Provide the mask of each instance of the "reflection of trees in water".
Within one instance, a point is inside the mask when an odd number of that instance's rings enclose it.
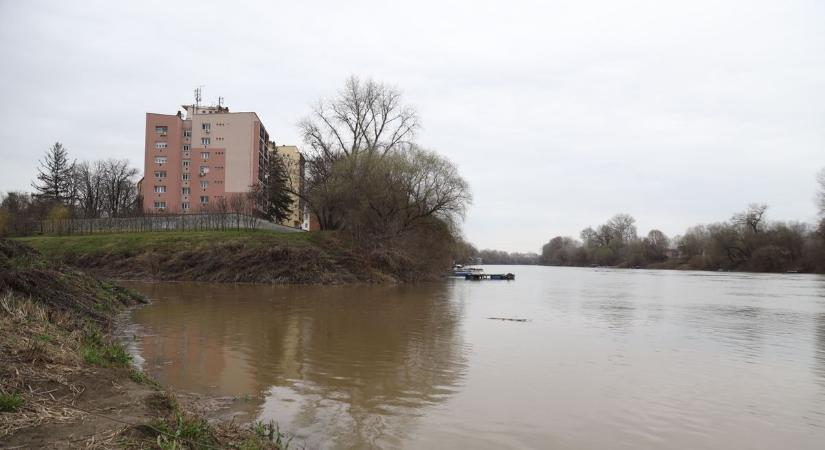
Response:
[[[820,313],[815,318],[815,336],[814,361],[813,370],[817,378],[817,380],[824,389],[825,387],[825,313]]]
[[[376,445],[377,440],[396,440],[402,437],[413,416],[421,413],[420,408],[441,402],[453,392],[462,379],[465,368],[465,358],[458,327],[460,316],[456,304],[445,298],[445,287],[432,285],[400,288],[362,288],[342,290],[320,290],[314,300],[316,307],[290,311],[289,318],[295,325],[285,327],[292,333],[284,336],[282,354],[270,359],[283,361],[280,372],[283,376],[301,382],[292,386],[294,391],[303,395],[301,409],[293,421],[294,425],[313,428],[321,434],[329,434],[329,428],[335,428],[336,439],[358,447]]]
[[[143,289],[152,298],[174,298],[138,312],[138,320],[146,325],[148,333],[159,333],[157,337],[145,336],[143,353],[149,365],[152,361],[175,360],[175,364],[163,369],[163,381],[182,387],[219,385],[224,394],[267,391],[272,386],[285,386],[298,395],[298,406],[290,425],[317,436],[326,435],[360,447],[376,445],[381,442],[397,443],[422,408],[442,402],[453,393],[461,382],[466,368],[466,358],[459,326],[461,318],[460,303],[449,300],[445,285],[386,287],[287,287],[212,285],[178,283]],[[277,398],[266,402],[264,416],[280,421]]]

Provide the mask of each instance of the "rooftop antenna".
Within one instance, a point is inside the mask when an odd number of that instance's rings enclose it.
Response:
[[[203,85],[201,85],[194,90],[195,104],[196,107],[200,106],[200,103],[202,99],[202,89]]]
[[[218,106],[219,110],[221,108],[223,104],[224,98],[219,96],[218,101]]]

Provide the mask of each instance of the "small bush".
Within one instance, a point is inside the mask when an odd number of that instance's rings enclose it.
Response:
[[[100,333],[100,331],[94,328],[87,328],[83,343],[80,349],[80,353],[84,361],[89,364],[105,367],[124,367],[128,365],[132,359],[125,347],[119,343],[105,341]]]
[[[140,370],[132,368],[129,374],[129,378],[133,381],[139,384],[143,384],[151,386],[157,389],[160,389],[160,384],[155,380],[148,376],[147,374]]]
[[[4,394],[0,393],[0,412],[16,412],[19,408],[24,402],[23,398],[16,394]]]
[[[174,422],[170,423],[159,420],[155,420],[150,423],[151,427],[158,431],[157,442],[158,446],[163,449],[175,449],[187,447],[202,448],[207,448],[212,447],[215,442],[212,428],[206,420],[199,418],[190,418],[176,411]]]
[[[270,421],[268,424],[261,421],[257,421],[252,426],[252,431],[258,438],[267,440],[278,448],[284,450],[288,449],[292,441],[292,437],[288,437],[285,433],[281,432],[278,424],[274,421]],[[252,442],[251,441],[247,441],[246,445]]]

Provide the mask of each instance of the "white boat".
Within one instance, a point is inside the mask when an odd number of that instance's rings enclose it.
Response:
[[[483,268],[473,267],[467,267],[460,264],[455,264],[453,268],[452,276],[459,277],[465,277],[468,275],[477,275],[483,273]]]

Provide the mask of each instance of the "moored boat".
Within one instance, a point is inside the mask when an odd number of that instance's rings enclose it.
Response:
[[[466,280],[473,280],[477,281],[482,280],[515,280],[515,274],[511,273],[501,274],[491,274],[480,273],[476,274],[467,274],[465,277]]]
[[[465,277],[469,275],[476,275],[483,274],[483,268],[464,266],[460,264],[453,265],[452,276],[459,277]]]

